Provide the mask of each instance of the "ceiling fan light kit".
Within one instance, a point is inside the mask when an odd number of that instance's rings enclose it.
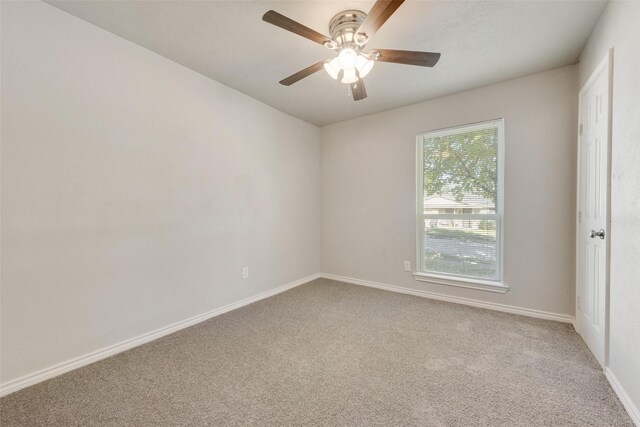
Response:
[[[324,68],[330,77],[337,80],[342,75],[341,82],[350,85],[350,90],[356,102],[367,97],[363,78],[370,73],[376,61],[432,67],[437,63],[440,57],[440,53],[393,50],[384,49],[365,51],[365,46],[377,31],[405,0],[377,0],[368,15],[358,10],[347,10],[334,15],[329,24],[330,38],[282,15],[272,10],[265,13],[262,19],[267,22],[321,44],[337,53],[336,57],[312,65],[280,81],[281,84],[288,86]]]

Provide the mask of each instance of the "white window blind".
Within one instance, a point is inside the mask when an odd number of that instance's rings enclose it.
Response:
[[[502,280],[503,166],[504,128],[502,119],[419,134],[417,138],[417,268],[419,272],[478,279],[498,282]]]

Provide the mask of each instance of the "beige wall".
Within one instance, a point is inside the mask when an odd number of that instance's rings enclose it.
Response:
[[[556,313],[574,315],[574,230],[576,126],[576,67],[569,66],[510,81],[328,126],[321,128],[322,260],[323,272],[342,276]],[[416,133],[487,120],[501,117],[505,118],[505,231],[504,278],[511,289],[504,295],[414,281],[412,274],[403,270],[403,260],[415,261],[415,155]]]
[[[2,2],[2,78],[1,183],[2,187],[1,378],[4,382],[319,272],[319,130],[133,44],[41,2]],[[241,266],[250,267],[250,278],[241,280]]]
[[[607,7],[582,54],[579,66],[580,87],[585,83],[597,65],[604,57],[608,49],[614,48],[611,180],[611,215],[610,326],[609,367],[635,406],[637,421],[640,422],[640,216],[640,17],[640,2],[611,1]]]

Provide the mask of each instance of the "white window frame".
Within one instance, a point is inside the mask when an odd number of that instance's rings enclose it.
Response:
[[[505,136],[504,119],[500,118],[482,122],[417,133],[416,141],[416,270],[413,274],[416,280],[439,284],[468,288],[500,293],[505,293],[509,288],[503,280],[504,226],[504,145]],[[497,205],[495,214],[424,214],[423,151],[423,140],[425,136],[431,137],[446,136],[463,132],[470,132],[494,127],[498,128],[497,167],[498,176],[497,189]],[[494,279],[488,279],[444,273],[421,270],[424,260],[424,221],[431,218],[470,220],[480,220],[484,219],[496,221],[496,256],[498,276]]]

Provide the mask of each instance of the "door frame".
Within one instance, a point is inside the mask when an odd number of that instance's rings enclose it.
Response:
[[[577,320],[578,314],[578,307],[580,268],[579,246],[580,242],[580,213],[579,209],[581,205],[581,171],[582,133],[582,101],[585,93],[595,82],[602,73],[606,71],[608,82],[607,105],[607,161],[607,195],[606,199],[607,211],[605,223],[606,237],[605,241],[606,249],[605,304],[604,331],[605,335],[603,369],[609,365],[609,328],[610,288],[611,234],[611,187],[612,119],[613,71],[613,48],[610,48],[580,90],[578,96],[578,121],[577,144],[577,167],[576,172],[577,178],[575,214],[576,212],[575,261],[576,274],[575,279],[575,305],[576,321],[573,328],[582,336]]]

